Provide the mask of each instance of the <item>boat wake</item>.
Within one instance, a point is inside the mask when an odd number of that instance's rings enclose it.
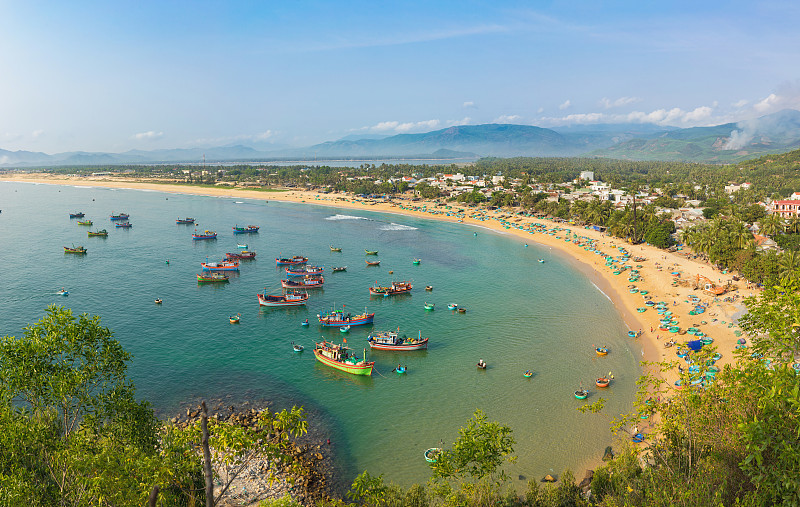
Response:
[[[337,214],[329,217],[326,217],[325,220],[364,220],[371,221],[371,219],[364,217],[345,215],[341,214]]]
[[[394,223],[380,225],[379,229],[387,231],[400,230],[417,230],[417,228],[415,227],[398,224]]]

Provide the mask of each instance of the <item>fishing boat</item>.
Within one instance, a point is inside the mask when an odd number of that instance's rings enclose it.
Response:
[[[234,235],[235,234],[258,233],[260,227],[258,226],[253,225],[249,225],[245,227],[241,227],[237,226],[232,227]]]
[[[250,251],[244,250],[239,252],[230,252],[225,254],[227,260],[248,259],[254,259],[256,255],[256,251]]]
[[[201,266],[204,271],[239,271],[239,263],[235,261],[222,261],[220,262],[201,262]]]
[[[76,212],[78,213],[69,213],[69,216],[71,219],[76,218],[81,218],[85,217],[85,213],[81,212]]]
[[[248,249],[248,245],[246,244],[237,244],[237,248],[246,250]]]
[[[431,291],[433,290],[433,286],[429,285],[425,287],[426,292],[427,291]]]
[[[457,309],[458,313],[462,313],[460,314],[466,313],[466,309],[462,307]]]
[[[400,374],[405,374],[407,371],[407,366],[403,366],[399,365],[393,370],[397,373]]]
[[[336,267],[332,268],[332,272],[342,272],[346,271],[347,267],[346,266],[342,266],[340,267]]]
[[[368,341],[371,348],[379,350],[406,351],[427,349],[428,342],[428,338],[422,338],[420,330],[417,338],[409,338],[403,334],[402,338],[397,331],[388,331],[372,333],[368,336]]]
[[[162,304],[163,302],[164,301],[160,298],[156,298],[154,301],[155,304]]]
[[[197,283],[225,283],[229,282],[229,277],[223,273],[219,272],[209,272],[211,273],[197,274]]]
[[[374,262],[366,261],[365,261],[367,266],[378,266],[380,265],[380,261],[379,260],[377,261],[372,261]]]
[[[324,327],[341,327],[345,325],[355,326],[360,325],[372,324],[374,319],[374,313],[366,313],[366,308],[363,314],[353,315],[349,313],[345,313],[344,310],[337,311],[334,309],[330,311],[318,314],[317,316],[320,323]]]
[[[275,307],[279,307],[300,306],[305,305],[310,296],[307,293],[291,292],[281,295],[268,295],[266,292],[257,294],[258,299],[260,306]]]
[[[293,342],[292,343],[293,351],[297,353],[301,352],[305,349],[304,348],[302,345],[296,344]]]
[[[230,323],[233,324],[238,324],[240,321],[240,314],[235,314],[237,315],[231,315],[229,318]]]
[[[337,248],[337,247],[330,246],[330,251],[333,252],[342,252],[342,248],[340,247]]]
[[[132,226],[132,224],[128,222],[119,222],[115,223],[115,225],[116,228],[131,228]]]
[[[602,356],[604,356],[608,354],[608,348],[606,347],[596,347],[596,351],[597,355]]]
[[[196,229],[192,235],[192,240],[207,240],[216,239],[217,233],[214,231],[205,230],[205,231],[199,233]]]
[[[296,289],[321,288],[324,283],[324,277],[316,277],[307,275],[298,280],[286,279],[288,280],[281,280],[281,284],[283,288]]]
[[[365,248],[365,254],[368,255],[378,255],[378,250],[374,251],[366,250]]]
[[[108,232],[104,229],[103,230],[89,231],[87,232],[89,237],[96,237],[94,236],[101,237],[106,237],[108,236]]]
[[[413,287],[410,281],[404,281],[400,282],[392,282],[389,287],[374,285],[368,289],[371,295],[394,295],[398,294],[409,293]]]
[[[66,296],[70,295],[68,294],[70,293],[63,288],[61,290],[56,292],[57,295]]]
[[[300,256],[294,256],[290,258],[276,258],[276,265],[293,265],[304,264],[308,262],[308,258]]]
[[[314,354],[317,360],[326,365],[351,374],[358,375],[371,375],[374,363],[359,358],[345,345],[339,345],[326,341],[315,344]]]
[[[340,332],[345,333],[349,332],[350,328],[350,325],[346,325],[339,328]]]
[[[587,398],[589,393],[587,389],[581,387],[577,390],[574,393],[575,398],[582,400]]]
[[[303,266],[305,267],[293,268],[289,267],[285,268],[285,272],[286,272],[288,276],[293,276],[295,277],[302,276],[304,277],[310,275],[320,275],[324,272],[324,267],[316,266]]]
[[[64,246],[64,253],[77,254],[85,254],[87,253],[87,249],[82,246],[78,246],[76,247],[73,245],[72,247],[68,247]]]
[[[429,463],[436,463],[442,451],[442,448],[428,448],[424,453],[425,460]]]
[[[176,224],[194,224],[195,220],[196,219],[192,218],[187,217],[183,219],[179,218],[176,220]]]
[[[545,262],[544,259],[538,259],[539,264],[540,263],[544,263]]]
[[[448,304],[448,309],[451,310],[456,310],[458,309],[458,305],[454,303],[450,303],[452,304]]]
[[[531,370],[526,370],[523,374],[523,375],[525,378],[529,378],[532,377],[533,373],[532,374]]]
[[[414,265],[419,265],[421,261],[421,259],[414,259],[413,262]]]
[[[301,322],[301,326],[309,326],[309,321],[307,318],[305,321]]]
[[[89,226],[93,225],[93,222],[91,220],[87,220],[85,221],[78,221],[77,224],[80,225],[85,226]]]
[[[433,303],[429,303],[425,302],[424,307],[425,310],[434,310],[435,304]]]
[[[605,388],[609,386],[610,384],[610,379],[606,377],[601,377],[596,380],[596,386],[600,388]]]
[[[130,215],[125,213],[121,213],[117,214],[113,214],[110,216],[110,220],[115,221],[122,220],[126,220],[128,219]]]

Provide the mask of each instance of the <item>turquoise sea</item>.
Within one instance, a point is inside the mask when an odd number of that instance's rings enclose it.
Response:
[[[639,373],[639,349],[626,338],[627,329],[608,298],[583,274],[551,250],[509,235],[474,227],[376,212],[271,201],[180,195],[146,191],[0,182],[0,264],[10,266],[0,287],[0,334],[21,336],[23,327],[39,319],[51,303],[99,316],[133,357],[128,369],[139,396],[148,399],[163,418],[177,414],[184,401],[202,398],[271,399],[277,407],[305,405],[329,435],[345,481],[366,469],[403,485],[426,480],[430,474],[422,455],[426,448],[451,443],[476,409],[513,428],[518,461],[508,469],[516,484],[570,467],[577,475],[611,443],[609,418],[631,408]],[[405,334],[431,337],[428,351],[400,353],[366,352],[377,363],[372,378],[355,377],[317,363],[310,349],[322,337],[340,342],[343,333],[315,325],[316,314],[335,305],[355,313],[365,308],[376,313],[374,326],[351,329],[346,341],[360,353],[371,330],[399,329]],[[283,272],[275,266],[275,256],[308,255],[311,263],[325,266],[325,288],[314,290],[307,306],[293,309],[260,309],[255,294],[262,290],[278,293]],[[242,262],[240,274],[223,286],[196,284],[201,261],[220,259],[243,241],[258,253],[256,260]],[[392,279],[414,281],[413,294],[386,298],[370,296],[367,288],[375,282],[387,285]],[[581,384],[590,388],[590,403],[602,396],[608,400],[604,415],[579,414],[573,392]],[[199,229],[217,230],[217,241],[191,241],[192,226],[175,225],[176,217],[196,217]],[[132,229],[116,229],[108,217],[114,212],[129,212]],[[611,388],[599,393],[593,379],[611,371],[616,376]],[[260,225],[259,234],[233,236],[232,225]],[[364,249],[379,250],[380,267],[366,267]],[[81,211],[95,223],[92,227],[79,226],[67,213]],[[89,248],[86,256],[63,254],[63,247],[75,244]],[[87,229],[107,228],[108,238],[87,238]],[[594,345],[608,345],[612,353],[601,359],[594,353]],[[463,315],[446,309],[451,301],[468,310]],[[407,376],[391,372],[399,362],[409,367]],[[291,341],[306,345],[305,353],[292,353]],[[241,324],[230,325],[228,316],[241,313]],[[481,357],[490,365],[484,372],[474,366]],[[329,268],[345,265],[347,272],[331,273]],[[71,293],[67,297],[55,295],[62,286]],[[435,311],[424,311],[425,302],[435,303]],[[342,254],[330,252],[329,245],[343,248]],[[529,380],[522,375],[527,368],[535,373]]]

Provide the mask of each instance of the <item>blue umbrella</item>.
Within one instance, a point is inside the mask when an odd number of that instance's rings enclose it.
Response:
[[[701,340],[692,340],[687,343],[687,345],[690,349],[694,351],[698,351],[702,348],[704,344]]]

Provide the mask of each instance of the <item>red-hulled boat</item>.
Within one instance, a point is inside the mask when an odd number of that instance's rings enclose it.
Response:
[[[292,292],[282,295],[269,295],[266,292],[257,294],[258,299],[260,306],[275,307],[279,307],[298,306],[305,305],[310,296],[306,293]]]
[[[244,251],[229,253],[225,253],[226,259],[230,260],[245,259],[254,259],[256,255],[256,251],[252,251],[242,250]]]
[[[304,264],[308,262],[308,258],[300,256],[294,256],[290,258],[276,258],[276,265],[293,265]]]
[[[413,287],[410,281],[404,281],[400,282],[394,282],[388,287],[375,285],[369,288],[370,295],[394,295],[398,294],[409,293]]]
[[[325,327],[333,327],[352,326],[372,324],[374,319],[374,313],[366,313],[366,308],[364,314],[354,315],[340,311],[333,310],[324,313],[318,314],[318,318],[321,325]]]
[[[203,271],[238,271],[239,267],[239,263],[235,261],[223,261],[219,262],[201,262],[201,264]]]
[[[293,269],[290,267],[285,268],[286,273],[290,276],[298,276],[317,275],[321,275],[325,269],[323,267],[311,266],[305,266],[307,267],[297,268]]]
[[[281,280],[282,287],[290,289],[297,289],[320,288],[324,285],[324,277],[314,277],[309,275],[297,280],[289,279],[285,280]]]
[[[389,331],[383,332],[373,333],[368,336],[368,341],[371,348],[380,350],[406,351],[427,349],[428,342],[428,338],[421,338],[421,330],[418,338],[409,338],[405,336],[400,337],[399,332]]]

